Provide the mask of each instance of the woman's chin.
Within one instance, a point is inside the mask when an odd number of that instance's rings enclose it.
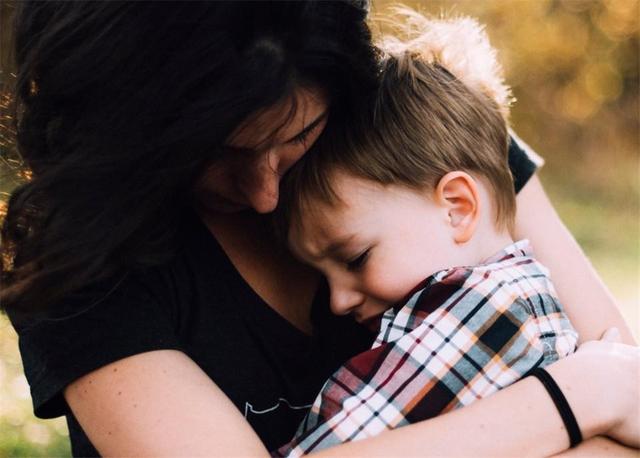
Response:
[[[202,209],[209,213],[217,213],[222,214],[237,213],[251,208],[248,205],[239,203],[231,200],[215,196],[217,197],[211,197],[204,199],[203,198],[199,199],[199,203]]]

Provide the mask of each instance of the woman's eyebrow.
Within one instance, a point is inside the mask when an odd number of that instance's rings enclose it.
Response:
[[[328,114],[328,110],[326,110],[317,116],[315,120],[314,120],[299,132],[284,142],[284,143],[288,143],[293,141],[299,137],[303,136],[315,128]]]

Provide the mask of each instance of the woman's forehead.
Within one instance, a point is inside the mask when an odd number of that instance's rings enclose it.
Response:
[[[303,131],[306,127],[325,113],[328,107],[328,103],[322,90],[316,89],[298,88],[289,96],[272,106],[252,114],[243,121],[232,133],[228,138],[227,145],[237,148],[243,148],[255,150],[261,150],[269,145],[287,142]]]

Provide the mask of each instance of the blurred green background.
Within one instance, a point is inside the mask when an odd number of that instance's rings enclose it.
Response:
[[[639,0],[468,0],[464,1],[406,1],[408,5],[431,14],[472,15],[484,23],[502,62],[517,101],[512,111],[512,125],[521,137],[545,158],[546,164],[539,174],[558,211],[616,297],[636,337],[640,337],[639,307],[640,303],[640,181],[639,30],[640,4]],[[33,418],[27,382],[22,374],[15,333],[4,316],[0,316],[0,456],[66,456],[70,454],[66,437],[66,426],[62,420],[43,421]],[[6,194],[20,179],[10,162],[11,140],[5,135],[10,127],[7,110],[2,110],[0,116],[0,192]],[[14,3],[3,0],[0,4],[0,90],[10,84],[9,25]],[[382,13],[391,2],[373,0],[372,13]],[[8,104],[6,93],[0,92],[0,107]]]

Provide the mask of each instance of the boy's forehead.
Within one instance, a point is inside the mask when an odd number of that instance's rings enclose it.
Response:
[[[302,209],[296,223],[291,226],[288,237],[290,246],[295,253],[303,257],[319,257],[325,251],[325,247],[328,246],[340,237],[340,217],[345,208],[340,208],[341,206],[318,202],[309,202],[305,209]]]
[[[388,201],[382,197],[388,194],[390,190],[379,184],[372,181],[354,176],[342,171],[334,171],[331,175],[332,183],[337,199],[331,202],[327,202],[322,199],[310,196],[299,209],[299,213],[289,230],[289,245],[296,254],[305,258],[320,258],[324,255],[331,252],[331,248],[341,245],[346,245],[346,241],[363,230],[363,225],[370,225],[377,217],[379,205],[385,205]]]

